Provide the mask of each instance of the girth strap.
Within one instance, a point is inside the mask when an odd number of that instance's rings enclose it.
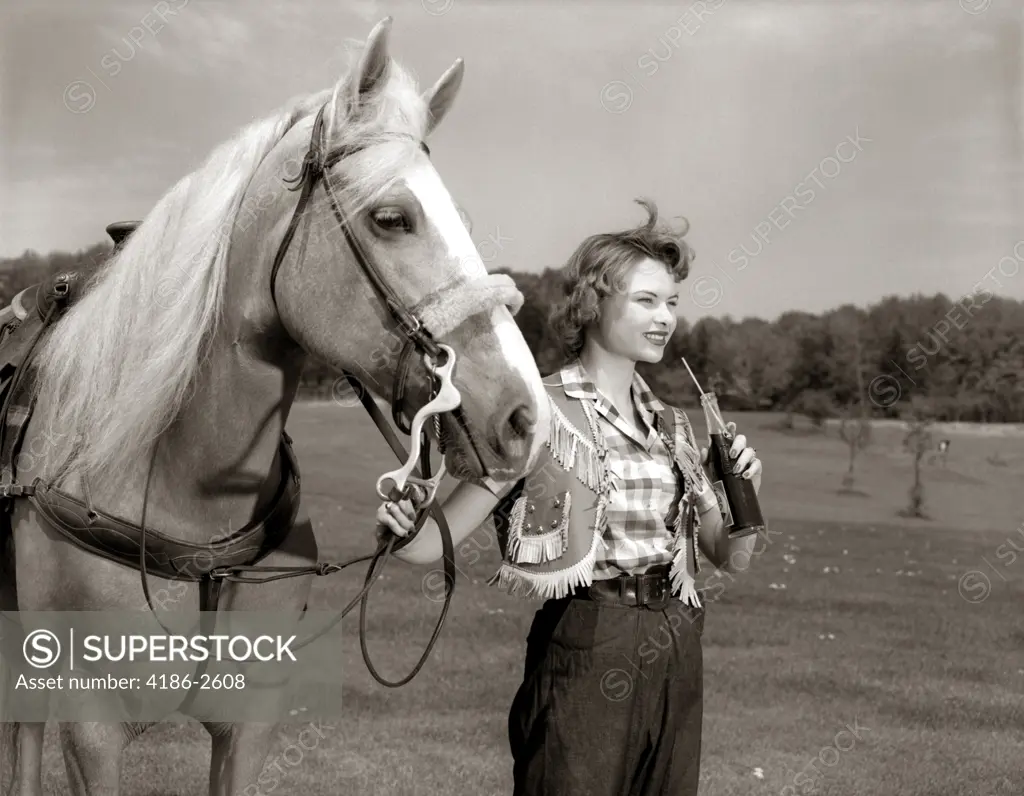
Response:
[[[52,527],[77,546],[104,558],[137,569],[144,562],[146,572],[170,580],[198,582],[213,569],[242,564],[250,564],[263,558],[279,546],[290,530],[298,510],[300,492],[297,465],[288,435],[283,433],[281,443],[282,465],[282,483],[270,507],[261,520],[250,523],[227,538],[211,542],[193,543],[168,536],[150,528],[146,528],[144,549],[145,557],[141,560],[142,536],[140,527],[122,518],[92,509],[86,504],[36,478],[31,486],[34,492],[28,499]]]

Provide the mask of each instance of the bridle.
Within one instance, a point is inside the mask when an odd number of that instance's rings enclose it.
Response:
[[[392,392],[392,417],[397,428],[412,438],[412,450],[407,452],[374,400],[350,371],[342,373],[403,466],[378,477],[376,489],[381,500],[398,501],[409,498],[415,486],[426,491],[412,532],[402,539],[387,533],[374,553],[338,563],[320,563],[313,567],[232,566],[209,571],[211,582],[261,583],[288,577],[331,574],[355,563],[371,561],[362,590],[327,626],[289,648],[296,651],[328,631],[360,603],[360,646],[365,664],[373,677],[382,685],[396,688],[409,682],[425,663],[441,631],[454,592],[456,567],[450,528],[434,497],[445,471],[443,459],[439,472],[431,477],[430,438],[423,427],[429,418],[434,420],[440,453],[445,454],[438,418],[447,412],[461,425],[481,467],[487,469],[461,411],[461,395],[451,380],[456,362],[454,350],[436,340],[472,315],[487,312],[499,304],[521,306],[522,297],[509,276],[493,274],[457,283],[431,295],[410,308],[382,275],[356,238],[326,174],[330,168],[361,149],[347,148],[328,152],[323,139],[325,103],[318,111],[313,125],[310,143],[297,176],[284,180],[301,193],[273,262],[270,278],[270,294],[280,316],[275,290],[278,273],[317,185],[323,185],[336,220],[360,268],[405,340],[398,358]],[[421,658],[407,676],[393,683],[381,677],[372,664],[366,644],[366,612],[369,590],[384,569],[385,558],[410,543],[422,527],[429,513],[438,524],[442,542],[445,597],[441,614]],[[419,353],[432,379],[431,398],[407,421],[406,388],[413,355]],[[143,592],[152,611],[145,566],[145,524],[147,481],[141,520],[142,546],[140,557]],[[203,611],[200,625],[214,620]],[[215,610],[219,588],[217,584],[212,601]],[[254,578],[258,572],[276,573]],[[429,155],[425,142],[418,145]],[[419,476],[412,475],[418,462]]]
[[[294,177],[285,179],[285,183],[293,183],[291,190],[301,189],[301,193],[288,227],[274,259],[270,279],[270,294],[277,310],[276,288],[277,275],[297,231],[309,200],[318,184],[323,184],[334,216],[362,272],[367,278],[376,294],[390,313],[400,332],[406,339],[400,355],[392,392],[392,416],[396,426],[407,435],[412,430],[405,417],[405,389],[410,355],[414,350],[437,362],[443,350],[424,327],[420,319],[405,303],[383,277],[374,262],[368,257],[341,209],[337,196],[327,176],[328,170],[344,159],[358,153],[359,149],[343,148],[325,154],[323,138],[325,104],[318,111],[313,126],[310,146],[305,155],[299,173]],[[430,150],[424,141],[418,145],[429,156]]]
[[[280,315],[276,294],[277,275],[300,224],[308,202],[318,183],[323,185],[334,216],[360,268],[405,340],[398,357],[392,389],[392,418],[397,428],[413,440],[413,451],[406,451],[379,414],[376,404],[352,373],[342,372],[399,458],[405,460],[403,468],[382,475],[377,481],[377,494],[383,500],[397,501],[408,498],[413,484],[429,490],[424,505],[432,505],[444,468],[433,478],[429,478],[430,462],[429,439],[421,427],[429,416],[437,423],[440,415],[448,412],[461,425],[481,467],[489,474],[461,410],[461,398],[451,379],[455,365],[455,354],[451,348],[436,341],[416,310],[430,308],[432,317],[438,320],[433,325],[446,332],[465,321],[464,313],[445,312],[445,294],[432,295],[411,309],[388,283],[353,233],[327,174],[329,168],[361,150],[354,148],[343,148],[327,153],[323,138],[325,104],[315,117],[309,146],[298,175],[285,181],[301,192],[289,225],[278,249],[271,269],[270,294]],[[420,353],[432,377],[431,399],[411,421],[407,419],[406,390],[413,353]],[[506,276],[487,276],[477,281],[487,285],[506,281]],[[410,475],[417,456],[421,461],[422,480]],[[472,314],[488,311],[492,306],[480,302]],[[436,426],[439,451],[445,453],[439,427]],[[470,285],[457,285],[446,292],[454,296],[460,287],[472,289]],[[409,543],[412,537],[407,535],[394,549],[399,549]],[[424,141],[418,145],[429,156],[430,150]],[[386,481],[391,481],[391,488],[385,488]],[[447,314],[446,323],[438,323]],[[446,529],[442,516],[439,522]]]

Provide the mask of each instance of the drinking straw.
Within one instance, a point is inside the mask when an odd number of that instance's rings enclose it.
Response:
[[[702,398],[706,396],[693,372],[683,356],[681,359]],[[716,410],[712,406],[712,411],[715,417],[721,425],[723,429],[726,427],[723,420]]]

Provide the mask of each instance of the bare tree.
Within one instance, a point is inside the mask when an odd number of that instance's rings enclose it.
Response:
[[[849,452],[848,469],[843,478],[841,492],[846,493],[855,493],[855,461],[858,453],[870,444],[872,427],[870,421],[865,417],[853,417],[851,411],[847,408],[840,422],[839,434],[848,447]]]
[[[855,418],[852,405],[846,407],[840,420],[839,434],[842,440],[847,444],[849,452],[848,469],[843,479],[841,493],[856,494],[863,494],[854,489],[855,479],[855,463],[858,453],[870,444],[872,427],[867,411],[862,364],[861,326],[858,322],[854,335],[854,354],[853,365],[856,380],[858,413]]]
[[[924,405],[915,401],[908,420],[907,432],[904,442],[905,449],[909,451],[913,458],[914,466],[914,482],[909,491],[909,501],[907,509],[900,513],[905,516],[927,519],[927,515],[924,510],[924,489],[921,477],[921,461],[933,446],[933,439],[931,431],[932,422]]]

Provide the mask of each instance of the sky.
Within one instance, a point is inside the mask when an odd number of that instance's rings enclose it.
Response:
[[[587,234],[628,228],[644,219],[634,197],[651,197],[665,216],[686,216],[695,257],[684,314],[774,318],[790,308],[817,312],[846,303],[865,306],[887,295],[942,292],[959,298],[981,282],[996,293],[1024,299],[1024,231],[1024,17],[1020,0],[783,1],[707,0],[702,2],[439,0],[88,1],[4,0],[0,20],[0,257],[83,248],[105,240],[106,223],[143,217],[168,189],[243,125],[272,112],[291,97],[329,87],[342,75],[346,39],[365,37],[380,18],[393,16],[392,54],[428,86],[459,56],[466,60],[466,75],[454,108],[430,140],[433,160],[453,196],[473,220],[473,236],[491,266],[534,272],[562,264]]]

